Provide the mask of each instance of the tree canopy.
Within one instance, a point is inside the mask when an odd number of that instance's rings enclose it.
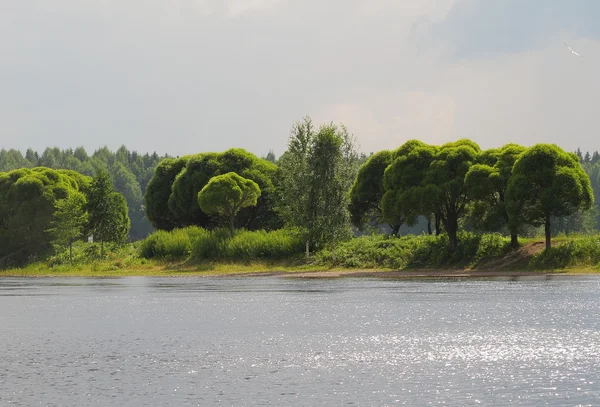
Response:
[[[556,216],[566,216],[591,207],[594,197],[589,178],[583,169],[576,154],[567,153],[558,146],[549,144],[539,144],[530,148],[519,157],[514,166],[513,173],[508,184],[506,195],[508,212],[512,219],[536,226],[544,224],[546,239],[546,248],[551,247],[551,217]]]
[[[306,117],[293,126],[288,143],[288,149],[280,158],[277,184],[278,194],[277,210],[286,226],[298,228],[305,232],[307,249],[307,255],[311,245],[318,245],[328,242],[333,243],[348,233],[350,224],[349,203],[349,192],[356,175],[358,164],[358,158],[352,138],[345,127],[331,124],[321,126],[317,133],[310,118]]]
[[[41,154],[31,149],[26,150],[24,157],[19,150],[0,150],[0,173],[20,168],[29,168],[42,166],[54,169],[68,169],[89,176],[94,176],[98,170],[102,169],[108,172],[113,182],[116,191],[122,193],[126,200],[131,221],[130,240],[138,240],[147,236],[152,230],[152,225],[145,215],[143,200],[144,193],[157,165],[161,158],[156,153],[143,155],[129,150],[123,145],[114,153],[104,146],[89,155],[83,147],[72,149],[46,148]]]
[[[240,225],[250,230],[278,228],[281,224],[277,215],[273,210],[274,202],[274,193],[273,178],[277,169],[276,165],[260,158],[242,149],[231,149],[221,153],[204,153],[176,159],[167,159],[160,163],[146,191],[145,199],[147,215],[155,227],[168,230],[177,227],[192,225],[204,227],[213,227],[218,223],[216,218],[203,212],[198,205],[198,194],[211,178],[232,172],[257,183],[262,192],[256,206],[248,207],[240,210],[238,220]]]
[[[505,197],[509,181],[512,175],[513,167],[518,158],[526,151],[525,147],[515,144],[508,144],[501,148],[484,151],[479,157],[476,164],[469,169],[465,181],[469,197],[474,201],[472,219],[476,227],[481,230],[498,231],[504,226],[509,230],[513,247],[518,244],[517,238],[519,222],[511,222],[506,206]]]
[[[213,177],[209,181],[198,194],[198,204],[202,211],[208,214],[216,214],[222,217],[226,220],[231,231],[235,230],[235,217],[241,209],[246,207],[255,206],[261,194],[260,188],[257,183],[249,179],[244,178],[233,172]]]
[[[6,173],[0,173],[0,267],[19,266],[49,253],[52,249],[52,236],[50,230],[57,202],[75,196],[86,194],[90,183],[92,179],[70,171],[60,170],[38,167],[32,169],[24,168]]]
[[[386,168],[391,164],[393,157],[393,152],[384,150],[374,154],[360,167],[355,181],[350,192],[350,211],[352,223],[356,226],[361,228],[366,224],[378,224],[384,222],[381,202],[384,194],[383,177]],[[395,224],[390,224],[394,235],[397,234],[398,230],[401,225]]]
[[[93,179],[89,189],[88,200],[86,207],[88,214],[88,232],[93,235],[94,241],[101,241],[103,256],[104,242],[124,243],[127,239],[130,226],[130,220],[128,216],[127,204],[123,195],[115,191],[111,181],[107,173],[100,170]]]

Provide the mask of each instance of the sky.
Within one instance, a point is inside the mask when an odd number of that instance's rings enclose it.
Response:
[[[571,151],[600,149],[600,118],[597,100],[600,94],[600,0],[236,0],[3,0],[0,4],[0,148],[43,150],[48,147],[72,148],[83,145],[89,152],[104,145],[113,150],[124,144],[133,151],[180,155],[240,147],[262,156],[272,149],[278,157],[285,150],[292,125],[308,114],[316,124],[343,123],[355,137],[360,150],[367,153],[396,148],[411,138],[434,144],[468,137],[487,149],[515,141],[528,146],[542,142],[555,143]],[[567,49],[564,42],[582,56],[578,58]]]

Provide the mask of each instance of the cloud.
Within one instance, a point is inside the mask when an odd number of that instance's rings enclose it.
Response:
[[[278,155],[283,152],[292,123],[309,113],[318,122],[344,122],[366,151],[395,147],[410,137],[436,143],[469,136],[487,147],[509,142],[556,141],[570,149],[592,147],[589,137],[600,130],[594,116],[599,47],[592,22],[600,17],[600,2],[580,0],[521,3],[514,0],[332,0],[325,2],[318,0],[172,0],[90,1],[58,0],[51,2],[8,2],[0,11],[0,84],[6,97],[0,99],[0,147],[41,149],[54,144],[64,148],[83,145],[90,149],[106,144],[113,149],[124,143],[133,149],[181,155],[201,151],[217,151],[237,145],[262,155],[273,148]],[[585,56],[577,61],[563,45],[565,40]]]

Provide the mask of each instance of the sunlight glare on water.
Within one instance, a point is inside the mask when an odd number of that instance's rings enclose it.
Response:
[[[138,278],[108,279],[0,279],[0,338],[4,347],[0,363],[0,405],[58,405],[62,406],[143,405],[382,405],[465,406],[471,405],[552,406],[600,405],[600,279],[592,277],[526,281],[402,281],[367,279],[303,280],[276,278]]]

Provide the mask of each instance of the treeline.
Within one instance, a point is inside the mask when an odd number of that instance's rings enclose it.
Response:
[[[14,150],[0,152],[0,170],[20,169],[0,174],[5,190],[1,191],[0,222],[6,243],[14,229],[20,227],[10,250],[25,253],[21,246],[35,241],[43,247],[52,246],[52,231],[46,225],[57,220],[63,200],[74,193],[54,192],[57,180],[80,191],[83,198],[74,207],[89,208],[90,195],[86,193],[86,176],[98,177],[104,173],[125,198],[132,227],[131,238],[143,237],[152,228],[177,234],[179,242],[186,235],[177,231],[192,226],[212,231],[227,226],[232,240],[236,230],[269,231],[283,229],[303,242],[307,257],[311,251],[326,249],[334,256],[339,243],[352,237],[357,228],[366,230],[385,223],[395,235],[403,225],[426,223],[428,234],[446,235],[450,254],[460,252],[459,231],[496,232],[509,236],[513,246],[518,245],[518,237],[540,232],[545,233],[547,246],[556,232],[590,232],[597,229],[600,185],[600,162],[598,154],[567,153],[556,145],[539,144],[529,148],[514,144],[484,151],[473,141],[464,139],[437,146],[411,139],[394,150],[380,151],[368,157],[358,154],[354,140],[345,127],[331,124],[316,127],[308,117],[292,126],[286,151],[277,159],[271,151],[264,159],[240,149],[161,159],[155,154],[141,156],[122,147],[114,154],[104,147],[89,157],[82,148],[71,150],[48,149],[40,156],[28,149],[24,157]],[[36,234],[28,234],[27,215],[40,222]],[[162,232],[147,252],[161,252],[160,246],[167,237]],[[69,168],[71,172],[49,172],[48,168]],[[55,197],[39,206],[37,200],[41,197]],[[251,240],[249,236],[236,242],[243,246]],[[89,228],[84,225],[79,236],[85,236]],[[13,218],[22,220],[18,226],[10,223]],[[22,205],[22,212],[15,213],[15,205]],[[46,208],[39,212],[33,211],[37,206]]]
[[[551,245],[552,227],[556,220],[569,216],[587,214],[595,200],[589,176],[584,171],[576,154],[565,152],[556,145],[540,144],[528,148],[514,144],[483,151],[472,141],[464,139],[439,146],[431,146],[416,140],[409,141],[395,151],[382,151],[372,156],[361,168],[351,194],[351,210],[354,223],[362,226],[366,220],[387,222],[394,231],[403,223],[413,224],[421,215],[434,224],[437,235],[443,231],[449,235],[450,251],[456,251],[458,230],[467,226],[480,231],[499,231],[510,235],[514,246],[518,245],[517,238],[527,226],[544,227],[547,248]]]
[[[577,227],[579,222],[580,228],[587,232],[600,229],[600,154],[597,150],[592,154],[589,152],[583,153],[578,149],[576,153],[580,159],[581,165],[586,172],[590,179],[592,188],[594,193],[594,207],[590,212],[581,216],[569,219],[569,218],[562,220],[563,224],[561,225],[566,233],[571,232],[573,227]]]
[[[231,149],[221,153],[203,153],[174,159],[170,158],[161,161],[146,191],[145,202],[147,214],[155,228],[165,230],[195,226],[211,229],[228,224],[231,229],[242,228],[249,230],[272,230],[284,227],[298,230],[305,238],[307,251],[351,236],[348,192],[356,175],[359,158],[352,138],[344,127],[331,124],[315,128],[309,117],[293,127],[288,149],[275,164],[269,160],[261,159],[242,149]],[[241,185],[247,181],[255,183],[258,188]],[[248,204],[243,204],[249,195],[257,197]],[[241,179],[235,179],[234,174],[240,175]]]
[[[148,182],[152,177],[158,162],[167,156],[160,156],[155,152],[151,154],[140,154],[135,151],[130,151],[124,145],[114,152],[105,147],[96,150],[90,156],[83,147],[72,149],[46,148],[41,154],[29,148],[24,154],[17,150],[12,149],[8,150],[4,149],[0,150],[0,172],[7,172],[22,168],[47,167],[47,168],[72,170],[91,177],[95,176],[100,169],[105,170],[109,175],[116,190],[122,194],[126,199],[131,221],[130,240],[137,240],[145,238],[153,229],[145,214],[143,199]]]
[[[100,168],[94,178],[69,170],[56,170],[44,167],[34,168],[23,168],[0,174],[0,268],[19,266],[42,259],[58,250],[69,248],[75,241],[92,236],[94,240],[101,243],[102,255],[105,241],[123,243],[127,240],[130,224],[127,205],[123,195],[115,191],[108,174]]]

